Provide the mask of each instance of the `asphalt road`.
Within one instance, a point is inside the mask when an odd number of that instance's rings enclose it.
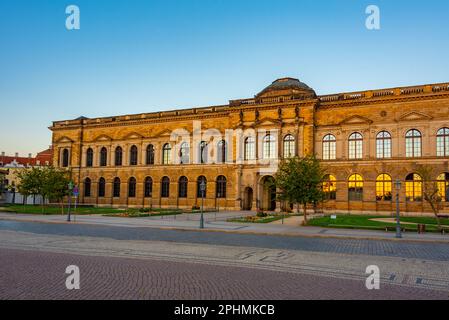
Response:
[[[292,299],[299,300],[316,299],[448,299],[449,292],[412,288],[385,284],[378,290],[367,290],[363,281],[342,279],[273,271],[193,263],[101,257],[0,248],[1,261],[0,284],[0,299],[190,299],[197,300],[210,299],[214,300],[255,299],[271,300]],[[65,270],[67,266],[76,264],[80,270],[80,290],[68,290],[65,285],[66,277]]]
[[[120,240],[140,240],[163,241],[217,245],[256,247],[261,248],[294,250],[363,255],[396,257],[412,259],[443,261],[449,261],[449,245],[443,243],[403,242],[371,240],[340,239],[332,238],[318,238],[296,237],[264,235],[237,234],[220,232],[168,230],[152,228],[137,228],[76,224],[66,224],[23,222],[0,220],[0,230],[20,231],[39,234],[98,237]]]

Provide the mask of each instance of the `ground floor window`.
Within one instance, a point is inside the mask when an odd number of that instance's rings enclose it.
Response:
[[[422,180],[421,176],[415,173],[411,173],[413,174],[409,174],[406,178],[406,200],[412,202],[418,201],[422,201]]]
[[[392,181],[391,177],[387,174],[382,174],[377,177],[376,182],[376,200],[379,201],[391,201],[392,199]]]
[[[349,201],[362,201],[363,199],[363,179],[361,175],[357,174],[354,174],[349,177],[348,182],[348,197]]]

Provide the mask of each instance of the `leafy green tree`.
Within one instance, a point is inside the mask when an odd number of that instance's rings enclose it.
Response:
[[[42,168],[34,167],[30,169],[25,169],[17,172],[16,175],[19,181],[17,187],[17,189],[24,197],[41,195],[43,190],[44,171]]]
[[[314,205],[325,200],[325,194],[322,189],[322,185],[325,172],[320,165],[319,161],[313,156],[308,156],[301,159],[297,157],[284,160],[279,164],[278,171],[275,176],[275,182],[276,186],[280,191],[278,198],[281,200],[287,201],[293,204],[298,204],[302,205],[304,213],[304,224],[307,224],[307,205],[312,204]]]

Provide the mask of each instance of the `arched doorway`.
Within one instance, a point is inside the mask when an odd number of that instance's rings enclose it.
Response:
[[[252,209],[253,195],[253,189],[249,187],[246,187],[244,193],[243,210],[250,210]]]
[[[261,183],[261,192],[262,190],[261,199],[261,203],[260,207],[262,210],[275,211],[276,209],[276,190],[275,181],[273,177],[271,176],[266,176],[262,178]]]

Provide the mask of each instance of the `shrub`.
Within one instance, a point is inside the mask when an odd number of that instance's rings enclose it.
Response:
[[[267,217],[267,213],[266,213],[262,211],[258,211],[256,215],[256,216],[260,218]]]

